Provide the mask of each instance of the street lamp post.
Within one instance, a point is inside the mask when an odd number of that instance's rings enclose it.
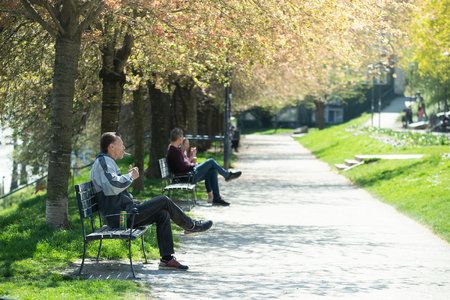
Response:
[[[225,169],[228,169],[230,165],[230,161],[231,143],[230,129],[231,121],[230,123],[231,115],[231,106],[232,96],[230,83],[225,84],[225,88],[224,115],[224,165]],[[227,74],[227,77],[230,78],[229,74]]]
[[[373,124],[374,116],[374,108],[375,90],[375,78],[373,72],[374,71],[372,63],[367,66],[368,70],[368,74],[367,72],[369,78],[372,79],[371,99],[371,125],[373,128],[374,122]]]
[[[374,107],[375,91],[375,77],[372,77],[372,89],[371,106],[371,125],[373,128],[374,124]]]
[[[377,77],[378,85],[378,128],[380,128],[381,124],[381,85],[380,74],[378,74],[378,79]]]
[[[370,64],[369,66],[368,64],[368,72],[371,76],[372,80],[372,88],[371,111],[371,122],[372,126],[374,126],[374,122],[373,121],[374,117],[375,103],[375,92],[376,86],[378,86],[377,91],[378,95],[378,126],[380,129],[381,123],[381,115],[382,95],[382,91],[381,87],[382,83],[382,79],[381,76],[383,72],[387,71],[385,66],[382,62],[378,62],[374,65]]]

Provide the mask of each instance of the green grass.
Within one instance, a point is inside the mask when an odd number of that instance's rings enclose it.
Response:
[[[70,265],[81,257],[82,247],[81,226],[75,199],[74,189],[72,184],[69,188],[69,220],[72,228],[66,230],[56,230],[47,226],[45,222],[45,211],[46,193],[40,192],[35,196],[31,187],[11,196],[9,201],[13,205],[0,211],[0,297],[4,296],[23,299],[117,299],[134,297],[140,293],[144,293],[144,287],[132,281],[122,280],[87,280],[62,274]],[[128,249],[124,241],[114,240],[104,240],[101,257],[111,259],[123,259],[127,258]],[[144,200],[161,194],[161,179],[145,179],[145,190],[135,198]],[[159,258],[159,253],[156,243],[154,227],[146,233],[146,251],[150,258]],[[74,179],[72,183],[76,184],[89,181],[89,168],[81,171]],[[139,241],[135,241],[132,246],[134,260],[141,261],[142,257]],[[222,163],[221,153],[199,153],[198,157],[201,162],[209,157],[213,157]],[[128,157],[118,163],[123,173],[129,165],[133,163],[133,157]],[[88,257],[95,257],[97,248],[97,242],[89,243],[88,252]],[[200,197],[206,197],[206,192],[199,192]],[[179,228],[174,225],[173,229],[175,233],[179,232]],[[175,234],[176,247],[179,242]]]
[[[289,128],[264,128],[262,129],[246,129],[241,132],[244,134],[250,134],[265,135],[284,134],[292,134],[294,130],[295,129]]]
[[[450,153],[449,140],[429,135],[400,134],[384,130],[362,130],[362,125],[367,119],[367,115],[348,123],[326,129],[321,131],[315,130],[297,140],[312,151],[315,156],[333,166],[337,163],[343,163],[345,159],[353,158],[357,154],[425,154],[424,158],[420,160],[401,160],[395,161],[381,160],[366,164],[342,173],[354,183],[368,190],[379,198],[431,228],[434,232],[446,240],[450,242],[450,160],[445,154]]]

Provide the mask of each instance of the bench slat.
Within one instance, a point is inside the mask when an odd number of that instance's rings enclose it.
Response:
[[[87,241],[88,240],[111,239],[128,239],[130,236],[130,229],[125,229],[111,228],[105,225],[94,232],[86,236]],[[145,233],[149,226],[140,226],[142,227],[135,228],[133,229],[131,237],[132,240],[136,239]]]
[[[191,190],[195,189],[196,185],[194,184],[187,184],[179,183],[177,184],[172,184],[164,187],[164,190],[178,189],[182,189]]]

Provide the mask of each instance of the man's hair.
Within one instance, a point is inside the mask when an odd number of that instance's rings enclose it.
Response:
[[[179,138],[183,136],[183,131],[179,128],[174,128],[170,133],[170,141],[173,142],[177,140]]]
[[[120,138],[120,135],[118,133],[114,132],[106,132],[102,134],[100,141],[101,152],[106,154],[108,152],[108,148],[110,144],[114,143],[119,136]]]

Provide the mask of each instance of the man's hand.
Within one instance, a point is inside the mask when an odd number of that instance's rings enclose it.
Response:
[[[138,167],[135,167],[131,168],[128,172],[128,173],[131,177],[133,180],[138,178],[139,176],[139,171]]]

